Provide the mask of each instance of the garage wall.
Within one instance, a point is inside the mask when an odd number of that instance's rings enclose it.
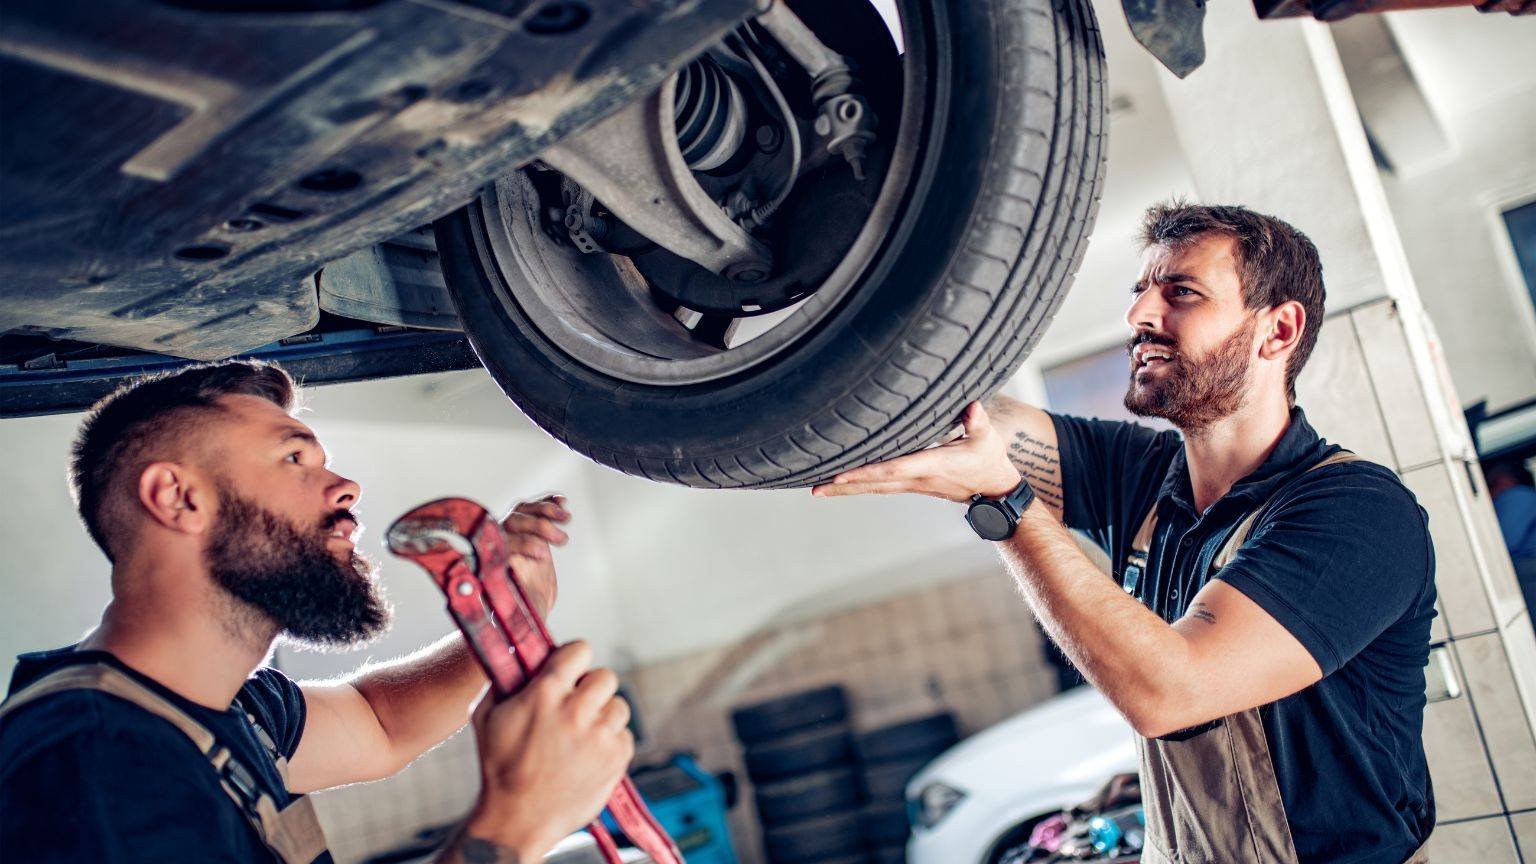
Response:
[[[0,663],[0,687],[8,687],[13,659],[18,653],[62,646],[78,640],[95,623],[110,597],[110,566],[79,522],[68,493],[66,477],[69,449],[79,417],[65,416],[5,420],[0,427],[0,485],[6,492],[0,499],[0,543],[7,552],[0,571]]]
[[[627,677],[648,737],[642,743],[641,758],[663,758],[677,750],[693,750],[707,769],[734,771],[745,794],[730,816],[733,840],[741,864],[763,864],[760,833],[743,762],[728,719],[733,708],[816,687],[839,683],[847,690],[853,728],[867,729],[944,711],[954,712],[964,735],[977,732],[1057,693],[1055,669],[1043,661],[1042,636],[1007,575],[995,562],[973,574],[847,610],[768,628],[740,640],[635,668]]]
[[[1382,173],[1382,181],[1425,307],[1439,328],[1451,375],[1464,403],[1486,398],[1494,409],[1536,396],[1536,312],[1510,256],[1507,235],[1496,214],[1501,209],[1536,198],[1536,110],[1536,19],[1474,14],[1464,9],[1440,9],[1385,15],[1400,52],[1450,145],[1440,158],[1419,167]]]

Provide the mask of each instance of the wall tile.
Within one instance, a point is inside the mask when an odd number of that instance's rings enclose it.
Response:
[[[951,626],[951,635],[958,635],[971,630],[981,615],[983,606],[980,597],[980,590],[973,586],[978,580],[973,579],[955,583],[943,596],[941,601],[945,606],[945,617]]]
[[[1496,814],[1501,810],[1489,763],[1467,698],[1464,696],[1428,705],[1425,710],[1423,741],[1434,787],[1439,820],[1447,820]]]
[[[1513,814],[1510,818],[1515,836],[1521,853],[1527,861],[1536,860],[1536,811],[1528,811],[1523,813]]]
[[[1507,808],[1512,810],[1536,807],[1536,740],[1527,719],[1499,633],[1455,641],[1452,647],[1459,657]]]
[[[424,756],[402,772],[386,780],[344,787],[315,795],[316,808],[338,864],[348,864],[408,841],[421,829],[460,819],[471,805],[479,788],[472,736],[460,733]]]
[[[1436,462],[1441,456],[1436,430],[1430,419],[1429,409],[1413,363],[1405,332],[1394,303],[1386,301],[1359,308],[1351,313],[1377,399],[1400,471]]]
[[[1504,649],[1517,683],[1521,700],[1529,723],[1536,729],[1536,630],[1532,629],[1530,614],[1522,611],[1500,631]],[[1536,849],[1532,856],[1536,859]]]
[[[991,670],[1012,669],[1028,664],[1038,663],[1038,654],[1025,655],[1025,647],[1019,637],[1019,624],[1014,621],[1007,621],[983,630],[983,641],[987,655],[987,664]]]
[[[1520,861],[1513,844],[1508,820],[1501,816],[1437,826],[1429,840],[1428,857],[1433,864],[1516,864]]]
[[[1494,627],[1494,620],[1474,554],[1471,540],[1455,500],[1455,491],[1445,465],[1437,464],[1413,470],[1403,475],[1403,480],[1429,514],[1429,524],[1436,556],[1436,582],[1448,632],[1454,636],[1483,632]]]
[[[1362,350],[1349,315],[1338,315],[1325,320],[1312,355],[1297,382],[1298,402],[1306,410],[1309,422],[1325,437],[1347,447],[1367,459],[1395,469],[1399,466],[1391,447],[1385,424],[1379,411]]]

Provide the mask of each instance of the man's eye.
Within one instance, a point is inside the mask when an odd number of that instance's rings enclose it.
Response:
[[[287,456],[286,460],[295,464],[301,464],[301,451],[295,451]]]

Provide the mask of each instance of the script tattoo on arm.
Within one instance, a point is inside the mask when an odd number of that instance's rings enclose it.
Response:
[[[1187,616],[1203,622],[1207,624],[1215,624],[1217,620],[1215,615],[1206,603],[1202,602],[1196,602],[1188,612]]]
[[[1058,513],[1064,512],[1063,493],[1058,446],[1033,437],[1024,431],[1018,431],[1008,446],[1008,456],[1030,485],[1037,497]]]

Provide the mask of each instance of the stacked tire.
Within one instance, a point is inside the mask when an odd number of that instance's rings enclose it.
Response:
[[[864,798],[860,773],[854,758],[845,691],[841,687],[833,686],[793,694],[733,711],[732,722],[743,748],[746,771],[752,783],[767,856],[771,864],[869,864],[860,813]]]
[[[860,829],[873,864],[904,864],[906,845],[911,827],[904,797],[905,785],[927,764],[959,740],[957,723],[951,713],[939,713],[858,734],[854,739],[854,748],[867,801],[859,814]]]

